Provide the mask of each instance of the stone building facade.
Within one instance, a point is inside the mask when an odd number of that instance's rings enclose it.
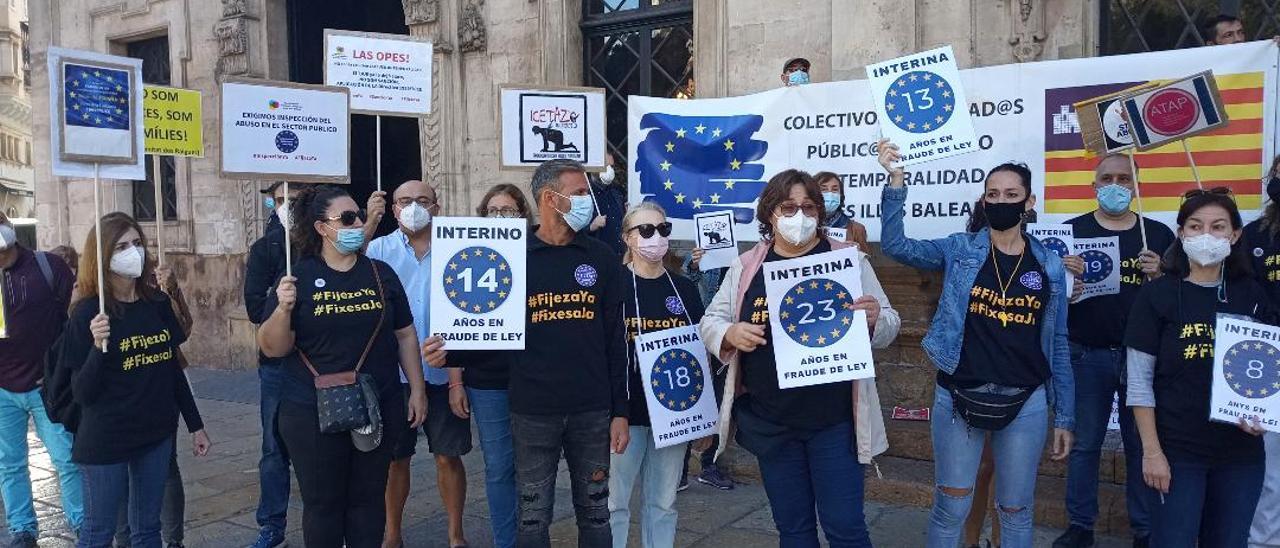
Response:
[[[27,0],[12,0],[0,10],[0,210],[10,217],[32,217],[34,212],[33,184],[34,180],[31,117],[31,105],[27,41],[28,37]]]

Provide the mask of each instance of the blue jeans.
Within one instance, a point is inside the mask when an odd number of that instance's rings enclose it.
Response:
[[[28,449],[27,440],[29,419],[34,420],[36,432],[46,448],[58,474],[63,510],[70,528],[78,530],[83,519],[82,484],[80,470],[71,461],[72,436],[59,424],[52,423],[47,415],[38,389],[23,393],[10,392],[0,389],[0,493],[3,497],[7,524],[11,533],[28,532],[34,535],[38,532],[37,519],[33,504],[31,483],[28,466]]]
[[[1044,448],[1048,425],[1046,391],[1040,387],[1029,398],[1015,419],[1002,430],[990,432],[996,479],[995,503],[1001,527],[1002,546],[1006,548],[1031,548],[1033,540],[1032,526],[1035,484],[1038,466]],[[931,548],[953,548],[960,542],[964,521],[971,507],[976,478],[988,431],[973,428],[953,412],[952,397],[949,391],[936,386],[931,425],[937,487],[931,512],[927,546]],[[960,497],[946,491],[964,491]]]
[[[284,532],[291,488],[290,477],[290,461],[284,445],[279,435],[276,423],[280,402],[280,388],[285,374],[279,361],[272,360],[259,364],[258,371],[261,385],[260,410],[262,429],[261,456],[259,462],[260,499],[256,514],[258,526]]]
[[[1168,493],[1164,495],[1163,503],[1153,505],[1150,545],[1165,548],[1194,548],[1197,544],[1202,547],[1227,548],[1244,548],[1248,540],[1250,527],[1262,488],[1265,464],[1262,460],[1249,463],[1217,464],[1206,462],[1203,458],[1166,453],[1171,475]]]
[[[174,449],[174,437],[170,436],[129,461],[111,464],[81,464],[84,486],[85,518],[76,547],[81,548],[107,548],[111,545],[117,524],[118,508],[127,495],[132,548],[160,548],[162,544],[160,532],[161,525],[160,516],[166,481],[170,468],[170,459]]]
[[[641,517],[641,545],[646,548],[669,547],[675,544],[677,512],[674,507],[677,485],[683,469],[687,444],[679,444],[659,449],[655,445],[651,428],[646,426],[631,426],[630,441],[622,455],[611,455],[611,471],[609,479],[609,498],[610,522],[614,548],[626,548],[631,515],[630,504],[637,480],[642,478],[643,506]]]
[[[780,548],[818,548],[817,521],[821,521],[823,531],[831,548],[871,547],[864,513],[864,471],[856,456],[853,424],[846,422],[806,435],[797,434],[764,458],[757,457],[762,478],[778,533]]]
[[[1126,502],[1131,532],[1134,537],[1145,537],[1150,533],[1149,514],[1155,491],[1145,484],[1142,473],[1142,448],[1131,408],[1125,405],[1125,387],[1122,377],[1125,360],[1124,349],[1095,348],[1071,343],[1071,357],[1073,364],[1076,396],[1074,442],[1068,459],[1066,506],[1070,523],[1092,531],[1099,512],[1098,503],[1099,473],[1101,449],[1106,433],[1114,397],[1120,395],[1119,421],[1126,461]]]
[[[507,390],[483,390],[466,388],[472,413],[475,418],[485,465],[485,493],[489,508],[491,526],[495,548],[513,548],[516,543],[516,523],[518,508],[508,395]]]

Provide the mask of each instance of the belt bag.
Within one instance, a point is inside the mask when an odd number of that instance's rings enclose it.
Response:
[[[303,362],[313,375],[316,392],[319,432],[326,434],[343,433],[370,425],[368,406],[364,393],[358,381],[358,376],[366,376],[359,373],[381,329],[385,316],[386,305],[383,288],[377,266],[370,264],[377,285],[379,298],[381,303],[379,320],[353,370],[321,375],[300,348],[297,351]]]
[[[1008,426],[1018,415],[1024,405],[1037,388],[1021,388],[987,384],[972,388],[960,388],[953,383],[949,389],[952,399],[953,412],[963,418],[970,427],[990,431],[998,431]]]

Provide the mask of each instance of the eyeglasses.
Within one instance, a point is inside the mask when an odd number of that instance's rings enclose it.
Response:
[[[638,231],[641,237],[646,239],[652,237],[655,231],[663,237],[669,237],[673,226],[670,222],[664,222],[655,225],[650,223],[642,224],[631,227],[628,231],[633,230]]]
[[[519,216],[520,212],[517,208],[511,207],[505,207],[499,208],[495,207],[491,207],[486,210],[487,216],[492,217],[510,218]]]
[[[426,197],[411,198],[407,197],[396,199],[395,203],[402,208],[407,207],[411,204],[416,202],[419,205],[428,209],[436,205],[437,202]]]
[[[1191,198],[1207,195],[1219,195],[1233,197],[1233,191],[1228,187],[1222,186],[1206,189],[1195,189],[1189,190],[1183,194],[1182,200],[1184,201]]]
[[[358,218],[363,223],[366,219],[366,213],[363,211],[348,210],[341,213],[340,215],[326,218],[328,222],[339,221],[345,227],[350,227],[355,224]]]
[[[775,207],[776,211],[787,217],[793,216],[798,211],[802,211],[806,216],[815,217],[817,216],[818,207],[814,204],[808,203],[798,206],[790,202],[785,202]]]

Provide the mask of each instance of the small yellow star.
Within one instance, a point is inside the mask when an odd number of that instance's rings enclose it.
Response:
[[[789,297],[785,297],[784,300],[786,303],[787,304],[793,304],[793,302],[794,302],[792,297],[788,296]]]
[[[456,270],[457,268],[457,264],[452,262],[450,263],[449,264],[449,269],[452,270]]]
[[[488,256],[488,260],[492,261],[496,260],[497,256],[496,253],[490,253]]]
[[[902,115],[895,115],[894,117],[894,121],[898,123],[901,123],[904,119]]]
[[[446,276],[444,280],[445,284],[452,284],[453,282],[453,278],[450,276]]]
[[[706,128],[706,126],[700,123],[697,127],[696,125],[695,128],[697,134],[702,134]]]
[[[459,253],[459,257],[464,260],[468,258],[469,257],[466,251],[464,250]]]
[[[785,310],[780,312],[780,315],[781,319],[786,319],[789,317],[789,313]]]
[[[842,291],[837,293],[837,298],[841,300],[845,299],[846,293]]]
[[[69,91],[69,96],[73,98],[76,97],[76,92],[72,91],[70,93]]]
[[[500,298],[505,298],[507,295],[508,294],[504,291],[499,291],[498,294]]]
[[[701,199],[696,198],[692,201],[692,205],[694,209],[700,209],[703,203]]]
[[[740,160],[734,159],[730,162],[730,166],[732,170],[740,170],[741,164]]]
[[[730,180],[726,180],[725,182],[724,180],[725,189],[728,190],[734,189],[734,187],[735,181]]]
[[[939,124],[940,124],[943,122],[943,118],[942,116],[939,116],[935,117],[935,122]]]
[[[711,203],[715,204],[719,203],[720,197],[720,195],[714,193],[709,196],[711,201]]]
[[[673,143],[669,141],[665,144],[666,151],[670,153],[674,151],[674,143]]]
[[[802,334],[800,338],[802,342],[808,342],[809,338],[809,335],[805,334]]]
[[[798,286],[794,289],[797,294],[803,294],[805,290],[806,289],[802,286]]]
[[[715,128],[712,133],[712,138],[718,137],[722,134],[721,129],[717,128]]]
[[[943,95],[946,98],[950,98],[951,96],[951,92],[949,91],[945,91],[944,90]]]
[[[676,134],[678,138],[684,138],[686,134],[686,130],[682,128],[676,131]]]
[[[460,307],[464,309],[466,308],[468,304],[467,301],[459,301],[458,303]]]
[[[659,164],[661,169],[664,171],[669,171],[672,164],[665,160]]]
[[[669,179],[664,182],[664,189],[667,190],[672,190],[673,186],[673,182]]]
[[[810,283],[810,288],[813,289],[817,289],[819,285],[819,282],[813,279]]]
[[[494,309],[496,305],[497,304],[493,301],[489,301],[487,304],[489,309]]]
[[[907,126],[909,130],[911,130],[915,129],[916,124],[914,123],[908,123]]]
[[[507,267],[506,263],[503,263],[499,264],[499,270],[505,271],[506,269],[507,271]]]
[[[922,127],[926,130],[930,130],[932,128],[932,124],[928,123],[930,122],[925,122]]]
[[[932,76],[932,74],[930,73],[926,73],[921,77],[926,81],[927,81],[931,80]]]
[[[848,326],[846,325],[850,325],[850,320],[848,316],[844,316],[843,318],[842,316],[842,324]]]
[[[509,277],[503,277],[502,280],[502,284],[507,285],[511,283]],[[506,265],[501,265],[499,266],[506,267],[504,266]],[[505,268],[501,269],[505,270]]]
[[[949,104],[944,104],[943,107],[945,111],[949,112],[953,110],[953,106]]]
[[[835,285],[831,282],[826,282],[824,285],[824,289],[829,291],[833,289]]]
[[[678,193],[675,197],[677,203],[683,203],[686,196],[682,193]]]
[[[935,86],[940,89],[941,89],[945,87],[945,83],[942,81],[940,81],[935,84]]]
[[[904,80],[899,80],[896,84],[900,87],[905,87],[907,82]]]
[[[896,103],[890,103],[886,104],[886,111],[892,111],[896,107]]]
[[[818,344],[824,344],[826,343],[826,339],[825,337],[820,335],[817,339]]]
[[[477,305],[473,305],[473,311],[479,313],[477,312],[481,312],[482,308],[479,304],[475,304]]]
[[[894,97],[898,96],[897,95],[897,91],[891,88],[891,89],[888,90],[888,95]]]
[[[724,141],[724,146],[726,151],[734,150],[735,141],[734,143],[734,141],[730,139],[726,139],[725,143]]]
[[[448,295],[452,300],[452,298],[456,298],[457,294],[457,292],[455,291],[450,291],[448,294]]]
[[[795,332],[796,328],[797,327],[793,324],[791,324],[787,326],[788,333],[789,332]]]
[[[912,81],[916,81],[917,79],[917,75],[913,73],[909,75],[909,80]]]
[[[837,329],[833,329],[831,332],[833,338],[838,338],[840,335],[840,331]]]

